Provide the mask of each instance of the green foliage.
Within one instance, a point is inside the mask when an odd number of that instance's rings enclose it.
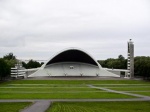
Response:
[[[23,67],[25,67],[27,69],[40,67],[42,65],[40,63],[31,59],[27,64],[24,62],[22,62]]]
[[[98,62],[102,65],[100,66],[108,68],[121,69],[127,69],[127,60],[121,55],[119,55],[117,59],[110,58],[106,60],[98,60]]]
[[[149,79],[150,77],[150,57],[140,56],[136,57],[134,59],[135,75],[139,75],[144,77],[144,79]]]
[[[5,61],[10,67],[14,67],[17,62],[17,60],[12,60],[14,59],[9,60],[5,59]]]
[[[3,59],[0,59],[0,80],[6,79],[4,78],[7,77],[10,73],[10,67],[7,62]]]
[[[122,61],[126,59],[121,55],[120,56],[119,54],[118,59]]]
[[[45,62],[41,62],[41,67],[44,63]]]
[[[16,60],[16,56],[13,55],[13,53],[9,53],[3,57],[5,60]]]
[[[28,68],[26,63],[24,62],[22,62],[22,66],[27,69]]]
[[[14,67],[17,62],[16,56],[13,55],[13,53],[8,53],[7,55],[3,56],[3,58],[10,67]]]
[[[135,76],[141,76],[145,79],[150,79],[150,57],[142,56],[137,56],[139,57],[135,57],[134,60],[134,68]],[[110,58],[105,60],[98,60],[98,62],[102,65],[100,66],[108,68],[121,69],[127,69],[127,60],[121,55],[119,55],[117,59]]]
[[[14,67],[17,62],[17,60],[15,56],[14,57],[13,53],[8,53],[7,55],[3,56],[4,57],[0,59],[0,80],[2,80],[6,78],[6,77],[10,75],[11,67]]]

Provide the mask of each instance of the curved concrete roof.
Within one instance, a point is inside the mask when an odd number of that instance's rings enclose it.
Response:
[[[44,67],[48,66],[46,65],[62,62],[76,62],[91,64],[99,67],[100,69],[101,67],[101,66],[90,54],[85,51],[82,50],[78,48],[69,48],[64,50],[63,50],[59,52],[47,61],[43,66]]]
[[[66,49],[58,53],[51,58],[36,72],[30,75],[29,77],[44,76],[111,76],[118,77],[118,76],[103,69],[99,63],[91,56],[86,52],[80,49],[76,48],[68,48],[70,49]]]

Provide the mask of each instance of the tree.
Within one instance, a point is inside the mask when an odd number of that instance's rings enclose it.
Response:
[[[5,61],[10,67],[14,67],[15,65],[16,63],[17,65],[17,60],[5,60]]]
[[[41,62],[40,66],[41,64],[41,67],[44,63],[45,62]]]
[[[42,65],[40,63],[31,59],[32,60],[28,60],[30,61],[26,64],[25,62],[22,62],[23,67],[25,67],[27,69],[40,67]]]
[[[119,55],[118,58],[118,60],[123,61],[126,59],[121,55]]]
[[[133,75],[137,76],[141,76],[145,79],[150,79],[150,57],[142,56],[138,56],[134,58],[134,72],[135,74]],[[98,60],[98,61],[102,66],[103,67],[109,68],[122,69],[127,69],[127,59],[126,59],[121,55],[119,55],[117,59],[110,58],[105,60]]]
[[[137,57],[136,58],[135,56],[134,61],[135,75],[137,76],[141,76],[145,79],[149,79],[150,77],[150,57],[140,56]]]
[[[6,63],[4,59],[1,58],[0,61],[0,80],[6,79],[4,78],[7,77],[10,73],[10,66]]]
[[[13,53],[9,53],[3,57],[5,60],[16,60],[16,56],[13,55]]]
[[[22,66],[27,69],[27,64],[24,62],[22,62]]]
[[[121,69],[126,69],[127,67],[127,60],[121,55],[119,55],[117,59],[109,58],[105,60],[98,60],[98,62],[102,65],[100,66],[108,68]]]
[[[7,55],[3,56],[3,58],[10,67],[14,67],[17,62],[16,56],[13,55],[13,53],[8,53]]]

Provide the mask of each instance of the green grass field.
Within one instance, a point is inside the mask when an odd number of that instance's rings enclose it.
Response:
[[[107,88],[119,91],[150,91],[150,86],[141,86],[135,87],[130,86],[126,87],[105,87]]]
[[[107,88],[110,89],[120,91],[125,91],[125,92],[138,94],[150,96],[150,82],[141,81],[133,80],[13,80],[15,81],[11,81],[0,83],[0,99],[105,99],[103,98],[112,99],[114,98],[117,99],[123,98],[121,99],[130,98],[137,98],[137,97],[126,95],[108,92],[103,90],[92,88],[91,88],[87,85],[93,85],[97,87]],[[150,108],[150,102],[135,102],[131,101],[133,102],[56,102],[52,103],[51,107],[46,111],[49,112],[127,112],[125,111],[132,112],[149,112]],[[27,106],[32,103],[0,103],[0,112],[16,112],[21,109]]]
[[[19,110],[23,109],[31,104],[32,103],[26,102],[22,102],[18,103],[14,102],[12,103],[0,103],[0,112],[19,112]]]
[[[130,92],[133,93],[142,95],[149,96],[150,96],[150,91],[146,92],[146,91],[142,92]]]
[[[150,96],[150,83],[144,84],[140,83],[142,84],[115,84],[111,85],[107,84],[108,85],[104,84],[97,84],[94,86],[98,87],[102,87],[107,88],[112,90],[121,91],[122,91],[130,93],[138,94],[148,96]]]
[[[128,87],[127,84],[133,85],[135,86],[136,84],[144,86],[149,86],[150,84],[147,82],[142,81],[126,80],[16,80],[14,81],[5,82],[1,84],[0,85],[0,99],[92,99],[111,98],[109,99],[116,98],[135,98],[134,96],[124,95],[122,94],[112,93],[98,89],[96,89],[88,87],[89,83],[90,84],[102,87],[112,87],[113,84],[116,87]]]
[[[26,93],[22,94],[24,93],[19,94],[21,93],[0,93],[0,99],[102,99],[106,98],[110,99],[117,98],[134,98],[136,97],[126,95],[113,93],[107,92],[96,92],[84,93],[86,92],[82,93],[84,92],[74,93],[62,93],[64,92],[60,93],[55,92],[53,93],[28,93],[28,94]]]
[[[150,102],[54,102],[51,106],[46,112],[149,112],[150,108]]]
[[[40,86],[43,84],[50,85],[48,84],[55,86],[57,86],[57,83],[60,87],[60,85],[64,86],[65,85],[71,85],[71,86],[75,84],[79,86],[81,85],[82,86],[88,84],[150,84],[150,82],[141,81],[135,80],[14,80],[12,81],[4,82],[0,84],[0,86],[6,86],[6,85],[7,83],[8,85],[7,86],[10,86],[9,84],[24,84],[24,85],[27,84],[27,85],[30,84],[40,84]]]

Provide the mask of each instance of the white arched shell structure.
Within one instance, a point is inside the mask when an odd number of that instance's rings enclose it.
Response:
[[[27,77],[47,76],[104,76],[119,77],[118,75],[111,73],[103,69],[99,63],[93,58],[89,54],[82,50],[74,48],[70,48],[70,49],[65,50],[58,53],[46,62],[39,70],[32,74]]]

